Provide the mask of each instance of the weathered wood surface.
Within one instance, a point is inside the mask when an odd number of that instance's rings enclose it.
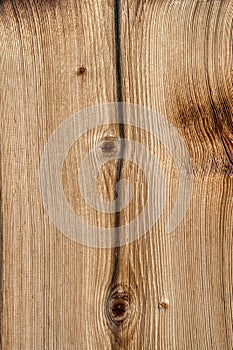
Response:
[[[2,293],[1,339],[3,349],[163,349],[233,349],[232,319],[233,140],[232,35],[233,1],[161,0],[154,1],[50,0],[4,0],[0,2],[1,62],[1,156],[2,220]],[[165,211],[160,219],[146,235],[126,246],[109,249],[93,248],[81,245],[65,236],[52,224],[43,208],[40,196],[39,179],[40,155],[49,137],[62,121],[83,108],[102,103],[116,101],[131,102],[154,109],[174,125],[182,136],[190,153],[194,170],[194,179],[192,200],[185,218],[171,235],[165,234],[165,222],[171,210],[176,194],[177,174],[169,156],[164,155],[155,139],[138,128],[113,124],[93,130],[71,149],[64,164],[63,178],[65,194],[77,213],[101,226],[122,225],[133,218],[145,203],[141,186],[146,180],[139,168],[126,161],[112,161],[104,167],[96,185],[108,200],[114,199],[116,179],[130,176],[134,181],[134,202],[121,214],[104,215],[89,209],[77,192],[76,173],[84,153],[95,143],[107,142],[103,151],[112,151],[111,141],[122,137],[133,139],[147,146],[162,159],[170,187]]]

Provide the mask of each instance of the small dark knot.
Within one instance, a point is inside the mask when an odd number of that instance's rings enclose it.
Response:
[[[115,295],[110,304],[110,315],[112,320],[116,322],[121,322],[125,321],[128,317],[129,313],[129,306],[128,297],[126,296],[119,295]]]
[[[167,300],[162,300],[159,304],[159,309],[167,309],[169,305],[169,301]]]
[[[117,142],[117,140],[113,138],[107,138],[100,142],[100,148],[102,152],[105,156],[111,156],[119,152],[119,142]]]
[[[86,72],[86,68],[84,67],[80,67],[78,70],[78,75],[82,75]]]
[[[120,333],[121,341],[124,337],[128,337],[134,330],[136,319],[136,297],[132,288],[130,288],[126,285],[120,284],[116,284],[110,291],[107,297],[106,302],[106,315],[109,328],[114,333],[117,338]]]

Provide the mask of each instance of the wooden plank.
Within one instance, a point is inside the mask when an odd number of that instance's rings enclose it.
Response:
[[[1,5],[1,72],[3,72],[1,82],[2,100],[1,107],[2,141],[3,215],[3,284],[2,349],[89,349],[109,347],[110,342],[106,334],[103,318],[102,310],[106,291],[111,274],[111,261],[113,252],[109,250],[100,250],[79,245],[60,233],[49,219],[42,205],[39,186],[39,168],[40,156],[50,135],[62,121],[78,111],[90,105],[116,100],[114,31],[113,10],[111,3],[96,1],[81,2],[67,0],[63,1],[3,1]],[[118,132],[116,127],[95,130],[93,138],[100,139]],[[86,74],[79,74],[79,67],[86,67]]]
[[[2,349],[232,349],[232,206],[233,176],[232,151],[233,147],[232,90],[232,26],[233,0],[211,1],[186,0],[154,1],[91,1],[61,0],[57,1],[5,0],[0,3],[1,47],[1,159],[3,228],[2,237],[2,300],[1,335]],[[65,196],[75,213],[84,220],[97,227],[115,227],[115,247],[104,249],[82,245],[61,233],[50,220],[42,203],[39,184],[41,155],[51,134],[65,120],[86,107],[116,101],[123,101],[148,107],[155,111],[151,123],[144,119],[146,127],[152,130],[160,115],[176,128],[186,144],[193,164],[194,175],[191,202],[185,217],[171,234],[166,234],[166,226],[177,196],[178,176],[173,159],[156,137],[137,126],[126,125],[127,113],[118,106],[112,122],[92,129],[72,146],[65,160],[62,175]],[[126,144],[119,139],[134,140],[148,148],[157,158],[163,169],[167,180],[166,206],[160,218],[146,234],[130,244],[119,247],[119,238],[124,231],[124,226],[138,216],[146,204],[148,189],[148,174],[127,159],[110,159],[116,151],[124,158]],[[121,179],[132,179],[134,194],[132,203],[119,213],[105,214],[90,208],[81,196],[77,182],[78,170],[85,155],[95,144],[99,147],[93,157],[93,166],[99,162],[99,156],[109,161],[99,172],[96,183],[97,192],[106,200],[116,200],[115,185]],[[90,184],[91,170],[84,180],[84,187]],[[154,208],[159,206],[160,197],[155,197]],[[118,196],[123,197],[125,193],[121,186]]]
[[[185,141],[192,159],[194,171],[193,193],[190,207],[183,221],[170,236],[165,234],[163,222],[152,230],[146,239],[125,247],[122,253],[122,260],[128,259],[130,286],[132,277],[137,288],[141,316],[137,321],[138,328],[132,339],[121,348],[168,349],[232,349],[232,317],[231,313],[232,301],[232,180],[232,151],[233,147],[232,138],[233,124],[232,111],[232,55],[231,44],[232,40],[231,23],[233,12],[233,1],[228,1],[201,3],[197,1],[147,1],[143,2],[129,1],[122,4],[122,54],[123,100],[149,107],[166,117],[179,131]],[[169,306],[165,309],[158,310],[157,306],[160,300],[169,300]],[[171,186],[174,185],[174,175],[168,169],[168,176]],[[141,139],[140,130],[136,130],[133,135],[134,139]],[[170,202],[175,198],[170,191]]]

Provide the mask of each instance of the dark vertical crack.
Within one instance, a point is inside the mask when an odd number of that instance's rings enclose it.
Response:
[[[122,78],[121,55],[121,41],[120,16],[121,0],[114,0],[114,7],[115,41],[115,45],[116,67],[116,76],[117,102],[119,102],[117,107],[119,131],[120,143],[120,153],[119,158],[117,162],[116,177],[115,186],[120,181],[121,177],[122,170],[123,164],[123,158],[125,143],[124,139],[125,137],[123,119],[123,106],[121,102],[123,102],[122,91]],[[118,196],[118,201],[116,201],[115,212],[115,238],[114,259],[114,263],[111,284],[112,288],[116,284],[117,280],[119,265],[119,243],[120,221],[120,206],[119,208],[120,201]],[[120,190],[117,195],[120,196]]]
[[[121,27],[120,18],[121,0],[114,0],[114,18],[115,40],[115,48],[116,70],[116,87],[117,101],[118,103],[117,108],[118,126],[119,130],[120,146],[119,157],[117,161],[115,183],[115,189],[117,184],[121,178],[123,163],[123,159],[125,144],[124,137],[125,139],[124,124],[124,111],[122,103],[123,102],[122,89],[122,76],[121,53]],[[109,294],[107,300],[107,308],[109,303],[111,304],[112,294],[114,289],[118,282],[119,270],[119,263],[120,247],[119,247],[121,216],[120,215],[120,198],[121,194],[119,186],[117,195],[118,197],[118,201],[116,201],[115,210],[115,218],[114,222],[115,232],[115,238],[113,263],[113,267],[111,281],[109,287]],[[111,342],[112,349],[116,349],[118,341],[117,340],[117,335],[118,331],[114,328],[114,324],[112,330],[113,332]],[[111,325],[111,319],[110,321],[110,327]]]
[[[125,285],[122,286],[122,281],[120,280],[121,259],[120,235],[121,231],[121,202],[122,190],[119,185],[117,188],[117,199],[115,207],[115,218],[114,222],[115,232],[115,240],[113,261],[112,268],[112,274],[107,297],[106,300],[106,315],[111,334],[110,338],[111,344],[111,349],[114,350],[125,347],[126,338],[128,344],[128,325],[129,318],[133,314],[135,299],[133,295]],[[120,142],[119,158],[118,158],[116,167],[115,186],[120,182],[122,175],[122,171],[124,163],[125,142],[124,115],[125,111],[123,103],[123,90],[121,44],[121,0],[114,0],[114,20],[115,42],[116,86],[117,106],[117,119]],[[124,288],[119,288],[120,286]]]
[[[121,0],[114,0],[114,11],[115,39],[115,45],[116,65],[116,74],[117,94],[117,98],[118,102],[122,102],[123,99],[122,94],[122,79],[121,58],[121,30],[120,26],[121,26],[120,20],[120,16]],[[123,122],[122,118],[119,122]]]
[[[117,184],[121,178],[123,163],[123,159],[125,144],[124,137],[125,139],[124,124],[124,115],[122,89],[122,76],[121,53],[121,24],[120,20],[121,0],[114,0],[114,20],[115,42],[116,75],[116,92],[118,105],[117,106],[117,119],[119,131],[120,142],[120,146],[119,157],[117,161],[115,184],[115,189]],[[115,235],[113,265],[112,275],[111,280],[109,287],[109,293],[106,302],[106,307],[109,312],[109,305],[112,305],[113,299],[113,293],[114,289],[118,282],[119,271],[119,267],[120,261],[119,262],[120,250],[119,244],[120,242],[120,226],[121,222],[120,209],[120,189],[118,186],[118,194],[117,192],[118,199],[115,206],[115,221],[114,219]],[[111,344],[112,350],[117,349],[118,347],[118,329],[111,318],[112,317],[108,317],[109,324],[112,331]]]
[[[2,325],[3,309],[3,295],[2,291],[3,275],[3,207],[2,188],[2,159],[1,144],[0,147],[0,349],[2,349],[2,338],[3,332],[2,334],[2,329],[3,323]],[[1,140],[0,140],[1,143],[3,141]]]

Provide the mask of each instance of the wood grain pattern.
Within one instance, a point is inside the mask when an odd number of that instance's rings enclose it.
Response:
[[[143,349],[147,350],[166,349],[231,350],[233,346],[232,310],[233,154],[232,24],[233,0],[158,0],[96,1],[56,0],[5,0],[0,3],[1,129],[2,268],[1,349]],[[96,184],[98,192],[107,200],[116,199],[115,184],[122,178],[133,178],[134,196],[132,203],[122,212],[113,214],[100,213],[88,207],[80,194],[76,179],[79,166],[86,152],[96,143],[101,145],[100,151],[109,156],[120,137],[137,141],[147,147],[156,155],[166,174],[168,189],[166,207],[158,221],[148,233],[129,245],[108,249],[100,249],[83,246],[65,236],[52,224],[43,208],[40,196],[39,179],[40,157],[47,140],[60,123],[76,112],[93,105],[116,101],[124,101],[149,107],[164,117],[177,128],[190,153],[194,170],[193,194],[190,206],[184,219],[170,236],[164,231],[177,195],[177,173],[173,162],[158,140],[140,129],[124,125],[124,115],[119,111],[115,123],[96,128],[85,135],[70,150],[64,163],[63,180],[65,195],[76,214],[100,227],[116,227],[116,237],[126,223],[134,219],[145,205],[147,188],[146,175],[136,165],[124,160],[111,161],[100,171]],[[120,142],[120,151],[123,157],[125,144]]]

